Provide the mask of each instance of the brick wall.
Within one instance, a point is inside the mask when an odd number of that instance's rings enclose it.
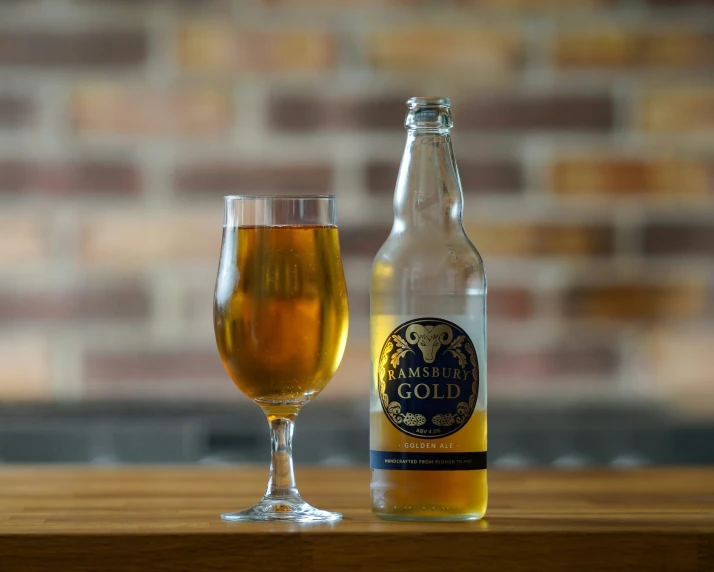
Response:
[[[404,0],[380,1],[281,0],[0,0],[0,397],[7,400],[100,398],[241,399],[219,363],[212,333],[211,304],[221,229],[223,193],[335,192],[339,197],[341,236],[352,307],[350,341],[343,365],[324,396],[364,395],[368,391],[367,290],[370,262],[391,224],[391,197],[404,138],[404,99],[414,94],[437,93],[453,98],[456,149],[465,191],[466,229],[485,257],[490,279],[490,395],[505,398],[605,398],[661,400],[676,406],[714,408],[714,4],[711,0]]]

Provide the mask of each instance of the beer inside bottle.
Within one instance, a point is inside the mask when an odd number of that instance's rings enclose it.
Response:
[[[486,453],[487,446],[486,391],[486,279],[482,258],[466,235],[462,223],[463,195],[450,139],[452,123],[449,99],[437,97],[416,97],[408,100],[405,124],[408,134],[394,195],[394,222],[391,234],[374,259],[371,284],[371,347],[372,379],[370,427],[371,500],[374,513],[381,518],[399,520],[471,520],[483,517],[487,503]]]

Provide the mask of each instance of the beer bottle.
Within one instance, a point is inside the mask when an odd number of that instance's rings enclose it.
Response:
[[[462,222],[463,194],[449,134],[453,124],[449,99],[440,97],[415,97],[408,100],[406,117],[407,139],[395,189],[393,228],[374,261],[370,286],[372,386],[370,405],[370,446],[372,512],[384,519],[439,521],[479,519],[484,515],[487,503],[486,455],[487,447],[486,398],[486,278],[482,258],[465,233]]]

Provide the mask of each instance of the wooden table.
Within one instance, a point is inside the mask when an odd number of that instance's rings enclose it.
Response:
[[[604,570],[714,571],[714,469],[562,472],[489,472],[491,495],[487,518],[480,522],[431,524],[382,522],[370,515],[368,495],[369,472],[365,469],[330,470],[298,468],[298,480],[305,499],[322,508],[342,510],[345,520],[333,525],[302,525],[274,523],[229,524],[218,519],[221,511],[246,507],[262,494],[267,474],[265,468],[61,468],[51,467],[0,468],[0,571],[103,571],[279,571],[302,570],[329,571],[449,571]]]

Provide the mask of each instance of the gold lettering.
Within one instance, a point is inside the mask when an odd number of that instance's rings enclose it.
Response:
[[[437,367],[433,367],[432,370],[432,376],[435,377],[439,377],[439,368]]]
[[[448,378],[451,377],[451,368],[442,368],[442,375],[444,378]]]
[[[428,367],[424,367],[423,369],[423,373],[424,377],[430,377],[430,371]]]
[[[454,379],[461,379],[460,376],[460,370],[459,370],[455,368],[454,371]]]
[[[436,399],[443,399],[444,397],[444,395],[439,395],[438,391],[439,387],[439,384],[435,383],[433,385],[433,398]]]
[[[398,394],[402,399],[406,399],[410,398],[412,394],[411,391],[408,391],[408,394],[404,395],[402,390],[405,386],[409,388],[410,390],[411,386],[409,383],[403,383],[398,386]]]
[[[403,369],[401,368],[400,367],[398,378],[406,378],[406,376]]]
[[[395,379],[394,372],[393,370],[389,370],[388,372],[389,376],[389,380],[393,380]]]
[[[419,368],[409,368],[409,378],[420,377],[421,377],[420,374]]]
[[[460,393],[460,388],[458,385],[454,384],[447,384],[447,397],[450,399],[454,399],[459,397]],[[457,391],[454,395],[452,392],[452,387],[453,388]]]
[[[418,399],[424,399],[428,398],[430,394],[430,390],[428,385],[423,383],[419,383],[421,384],[417,384],[414,388],[414,396]],[[419,391],[420,388],[424,388],[425,392],[423,396],[420,396]]]

